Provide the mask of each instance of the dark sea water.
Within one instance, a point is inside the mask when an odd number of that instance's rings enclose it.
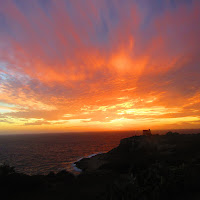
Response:
[[[62,133],[52,134],[48,134],[6,135],[0,135],[0,164],[6,163],[11,166],[15,166],[16,171],[21,172],[28,174],[47,174],[51,171],[57,172],[64,169],[76,173],[73,163],[83,157],[91,156],[90,155],[108,151],[117,146],[122,138],[128,137],[141,134],[141,131],[130,131],[128,132],[112,132],[90,133],[70,133],[66,134]],[[194,130],[196,131],[182,130],[181,133],[196,133],[200,131]],[[153,131],[154,134],[158,133],[159,134],[165,133],[167,131]]]

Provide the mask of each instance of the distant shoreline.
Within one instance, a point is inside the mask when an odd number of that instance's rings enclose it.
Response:
[[[85,135],[83,134],[88,135],[89,133],[89,135],[105,133],[111,134],[114,133],[131,133],[138,132],[142,133],[142,130],[144,129],[135,129],[131,130],[117,130],[93,131],[77,131],[71,132],[73,131],[65,132],[29,132],[17,132],[13,133],[9,132],[2,131],[4,132],[0,132],[0,136],[15,136],[19,135],[23,136],[23,135],[27,136],[32,135],[30,136],[37,135]],[[197,129],[152,129],[153,131],[151,132],[160,132],[163,134],[164,134],[169,131],[178,132],[181,134],[193,134],[198,133],[200,132],[200,128],[195,128]]]

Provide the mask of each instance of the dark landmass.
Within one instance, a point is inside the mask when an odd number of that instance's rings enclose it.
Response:
[[[90,158],[84,158],[76,163],[77,167],[84,171],[77,176],[67,171],[62,171],[56,174],[52,172],[47,175],[35,175],[31,176],[15,172],[14,168],[4,165],[0,167],[0,184],[1,196],[5,196],[8,199],[22,200],[27,199],[37,199],[39,200],[54,199],[58,200],[63,199],[77,200],[82,199],[93,200],[97,199],[102,200],[164,200],[172,199],[180,200],[195,200],[200,199],[200,134],[194,134],[182,135],[170,132],[165,135],[138,136],[122,139],[119,146],[106,153],[100,154]]]

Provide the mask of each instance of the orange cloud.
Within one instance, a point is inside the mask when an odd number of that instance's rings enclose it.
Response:
[[[0,106],[1,113],[0,117],[1,131],[8,129],[22,131],[43,131],[47,130],[60,131],[104,130],[145,128],[152,127],[159,128],[176,127],[176,124],[185,128],[200,127],[199,122],[200,118],[199,89],[200,61],[199,57],[200,29],[198,20],[200,16],[200,4],[198,0],[188,3],[176,1],[175,5],[168,2],[159,2],[128,1],[122,4],[118,1],[68,1],[51,1],[46,4],[32,0],[28,2],[5,1],[0,8],[0,101],[4,106]],[[14,107],[5,106],[7,104],[14,105]]]

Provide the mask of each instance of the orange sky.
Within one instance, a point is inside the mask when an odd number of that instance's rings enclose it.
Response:
[[[119,130],[146,129],[146,128],[159,129],[200,128],[200,36],[200,2],[196,0],[170,1],[147,0],[135,1],[124,0],[127,3],[109,0],[96,1],[89,0],[83,1],[46,1],[38,0],[22,1],[10,0],[6,1],[0,0],[0,129],[0,133],[17,133],[84,131]]]

